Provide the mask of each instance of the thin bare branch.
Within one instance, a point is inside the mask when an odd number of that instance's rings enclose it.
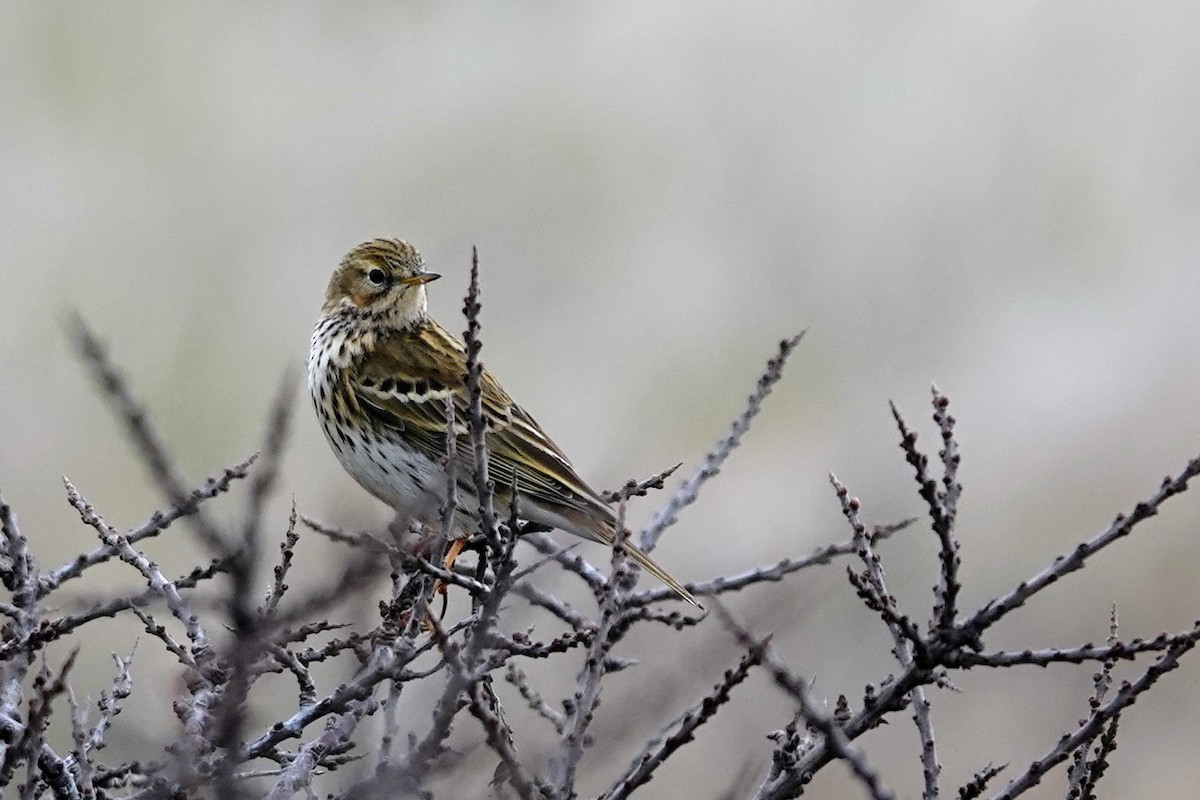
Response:
[[[909,428],[894,403],[890,403],[892,414],[901,434],[901,447],[909,464],[913,466],[921,497],[926,501],[933,530],[939,540],[939,583],[935,590],[935,604],[932,625],[936,630],[947,631],[952,630],[957,614],[957,597],[962,587],[958,578],[959,556],[959,542],[954,538],[958,500],[963,487],[957,482],[957,471],[960,460],[954,434],[955,418],[947,412],[949,400],[934,386],[932,390],[935,421],[939,426],[944,448],[939,452],[944,468],[943,491],[939,492],[937,483],[928,473],[928,458],[916,448],[917,434]]]
[[[588,653],[577,676],[575,692],[567,706],[567,713],[556,753],[552,758],[551,772],[554,788],[559,797],[574,796],[576,775],[584,750],[586,734],[599,701],[602,680],[608,656],[615,642],[613,630],[617,622],[623,594],[623,575],[627,559],[623,545],[628,534],[624,527],[625,504],[623,500],[619,504],[611,557],[612,572],[602,597],[599,626],[591,642]]]
[[[331,716],[321,734],[302,748],[283,771],[267,796],[267,800],[286,800],[299,791],[309,787],[315,771],[325,758],[339,746],[349,741],[363,717],[373,712],[376,702],[373,698],[350,701],[345,712]]]
[[[103,345],[78,314],[73,314],[69,321],[75,347],[103,393],[113,405],[118,416],[125,424],[127,432],[152,477],[172,504],[186,508],[191,500],[187,488],[188,482],[182,478],[144,408],[133,396],[124,378],[111,362]],[[208,519],[202,508],[197,506],[189,516],[198,536],[213,552],[223,555],[228,550],[224,538],[217,526]]]
[[[448,393],[445,403],[446,430],[450,433],[446,436],[445,451],[443,458],[443,468],[445,473],[446,493],[440,519],[442,540],[448,542],[455,537],[455,516],[458,504],[458,466],[457,445],[458,437],[455,433],[459,427],[453,393]]]
[[[946,665],[961,668],[986,667],[1008,667],[1020,665],[1029,665],[1042,667],[1057,663],[1070,663],[1077,664],[1091,661],[1106,662],[1118,660],[1132,660],[1141,653],[1164,651],[1181,643],[1190,637],[1190,633],[1171,635],[1163,633],[1150,640],[1134,639],[1127,642],[1119,642],[1103,645],[1086,644],[1073,648],[1049,648],[1036,650],[1002,651],[991,653],[976,653],[969,651],[957,651],[946,659]]]
[[[474,463],[474,480],[476,493],[478,498],[482,532],[494,550],[501,546],[492,499],[493,490],[488,471],[488,454],[486,440],[487,423],[482,408],[482,382],[483,366],[479,358],[481,349],[479,315],[481,308],[480,302],[479,265],[478,249],[473,246],[469,290],[464,302],[464,314],[467,320],[467,328],[463,335],[467,352],[466,369],[463,379],[468,395],[467,419]]]
[[[1059,763],[1067,759],[1076,748],[1100,734],[1106,725],[1126,708],[1131,705],[1163,675],[1177,667],[1180,657],[1193,648],[1200,639],[1200,622],[1193,630],[1193,635],[1167,649],[1134,682],[1126,682],[1121,685],[1111,700],[1094,709],[1091,715],[1070,736],[1065,736],[1045,755],[1031,764],[1022,774],[1010,782],[1003,791],[993,796],[993,800],[1011,800],[1038,783],[1047,772]]]
[[[195,513],[200,504],[228,491],[233,482],[246,477],[258,457],[257,453],[228,468],[219,475],[208,479],[204,485],[192,491],[187,503],[170,506],[166,511],[157,511],[142,525],[125,534],[125,538],[132,544],[166,531],[174,521]],[[92,551],[79,556],[42,577],[39,583],[39,596],[44,597],[67,581],[81,576],[87,568],[107,561],[116,556],[116,551],[106,546],[102,546]]]
[[[120,714],[122,709],[121,703],[131,696],[133,685],[132,676],[130,671],[137,648],[136,643],[124,659],[114,653],[112,657],[116,665],[117,670],[108,694],[102,693],[98,702],[99,718],[90,733],[86,745],[86,751],[100,750],[106,746],[106,736],[116,716]]]
[[[603,591],[606,584],[606,578],[601,571],[572,549],[565,549],[560,546],[548,535],[540,532],[527,533],[520,537],[522,541],[530,544],[540,552],[551,557],[567,571],[581,577],[598,596]],[[672,591],[668,589],[668,594],[674,595]]]
[[[34,637],[39,627],[40,608],[37,595],[38,575],[38,564],[28,549],[27,541],[10,506],[0,496],[0,534],[3,538],[0,565],[0,578],[13,597],[10,612],[13,627],[5,626],[5,638],[26,642]],[[15,719],[23,697],[23,682],[33,661],[33,652],[24,648],[10,648],[7,642],[0,660],[0,720]],[[13,735],[0,740],[0,764],[8,763],[13,755]]]
[[[46,644],[59,639],[86,624],[102,618],[112,617],[121,612],[136,607],[143,607],[162,598],[161,593],[152,588],[137,595],[121,597],[95,603],[84,611],[43,621],[26,636],[0,644],[0,662],[9,659],[17,652],[32,653]],[[188,574],[172,581],[178,590],[189,589],[222,573],[226,567],[229,559],[217,559],[204,566],[196,567]]]
[[[758,659],[771,675],[777,685],[795,700],[807,724],[821,734],[827,747],[836,757],[845,761],[873,800],[891,800],[894,796],[883,784],[876,772],[868,763],[864,753],[850,741],[840,723],[820,705],[812,695],[807,683],[793,675],[782,662],[775,657],[770,646],[770,637],[757,638],[722,605],[715,602],[715,608],[723,623],[735,636],[740,646],[757,655]],[[788,794],[760,787],[757,798],[785,798]]]
[[[299,541],[299,535],[296,528],[298,516],[295,498],[293,497],[284,539],[280,545],[280,562],[273,568],[273,581],[265,598],[263,606],[259,610],[259,614],[264,617],[269,617],[275,613],[281,600],[289,587],[286,582],[293,560],[296,547]]]
[[[163,574],[159,568],[142,553],[136,550],[121,533],[107,523],[79,492],[69,479],[64,476],[63,480],[70,504],[77,510],[84,522],[96,530],[104,544],[117,552],[119,558],[134,567],[146,580],[150,588],[163,597],[169,609],[184,627],[191,645],[191,655],[202,668],[211,654],[209,639],[198,617],[180,594],[177,585]]]
[[[693,739],[696,731],[713,717],[730,700],[732,689],[744,681],[752,669],[761,662],[762,651],[752,648],[743,656],[735,667],[726,671],[721,681],[697,703],[690,708],[663,734],[650,740],[628,770],[609,791],[600,796],[605,800],[622,800],[629,797],[635,789],[651,780],[655,772],[668,758]]]
[[[971,781],[959,789],[957,793],[959,800],[974,800],[982,795],[986,788],[988,783],[1007,767],[1007,764],[996,766],[989,764],[975,773]]]
[[[850,497],[847,488],[831,472],[830,481],[834,487],[844,515],[851,526],[858,554],[866,568],[860,579],[851,571],[850,576],[860,595],[868,599],[868,604],[880,613],[893,639],[893,653],[903,668],[914,664],[914,653],[925,656],[925,645],[914,625],[900,612],[895,599],[888,590],[880,557],[874,550],[873,541],[859,515],[860,505],[858,498]],[[924,800],[938,800],[940,793],[939,783],[941,768],[938,758],[929,702],[923,687],[917,685],[912,692],[913,719],[920,739]]]
[[[850,540],[818,548],[809,556],[802,558],[785,558],[773,564],[757,567],[748,571],[728,576],[720,576],[706,581],[685,583],[684,587],[696,596],[718,596],[762,583],[779,581],[791,574],[810,567],[828,565],[834,558],[854,554],[857,549],[856,541]],[[630,594],[626,600],[627,607],[640,606],[672,598],[677,596],[673,590],[664,586],[657,586]],[[878,526],[870,532],[872,541],[880,541],[910,526],[917,518],[910,518],[887,526]]]
[[[611,504],[637,497],[646,496],[650,490],[660,490],[664,488],[666,479],[676,472],[683,462],[679,463],[641,481],[632,478],[618,490],[601,492],[601,499],[605,502]]]
[[[551,724],[557,733],[561,735],[566,723],[565,715],[549,706],[530,683],[527,675],[516,664],[509,662],[506,666],[505,680],[517,688],[518,692],[532,710]]]
[[[679,513],[686,507],[695,501],[702,486],[719,472],[726,459],[738,445],[776,383],[782,376],[782,371],[789,356],[803,338],[805,331],[798,335],[781,341],[777,353],[768,363],[767,369],[758,380],[755,390],[749,397],[746,407],[733,422],[728,432],[705,457],[695,473],[686,480],[663,508],[659,510],[639,536],[639,545],[646,552],[652,551],[663,532],[677,521]]]
[[[1200,456],[1190,460],[1178,476],[1165,478],[1158,489],[1147,500],[1137,504],[1128,515],[1118,515],[1106,529],[1087,541],[1080,544],[1070,552],[1057,558],[1047,567],[1031,578],[1022,582],[1000,597],[989,602],[960,627],[965,635],[978,639],[986,629],[1033,596],[1066,575],[1083,567],[1087,559],[1117,540],[1129,534],[1135,526],[1156,515],[1163,503],[1186,490],[1190,480],[1200,474]]]

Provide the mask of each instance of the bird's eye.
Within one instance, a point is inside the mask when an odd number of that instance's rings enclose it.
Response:
[[[383,270],[376,268],[370,271],[367,276],[370,281],[375,285],[380,286],[384,284],[386,280],[386,275]]]

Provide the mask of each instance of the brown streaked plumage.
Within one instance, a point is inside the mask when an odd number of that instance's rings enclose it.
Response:
[[[377,239],[358,246],[346,256],[331,277],[321,315],[313,332],[308,377],[310,392],[326,437],[342,465],[364,488],[398,511],[433,526],[445,496],[445,476],[440,462],[446,450],[447,421],[446,400],[452,397],[456,412],[455,436],[459,438],[459,508],[462,518],[478,522],[466,423],[468,402],[462,380],[467,356],[463,345],[427,315],[425,284],[440,276],[426,271],[418,251],[402,239]],[[515,473],[519,514],[532,521],[611,545],[615,540],[616,517],[596,492],[579,477],[567,456],[485,370],[481,382],[489,471],[496,484],[497,503],[507,504]],[[645,553],[628,541],[623,548],[639,564],[690,603],[697,603],[690,593]]]

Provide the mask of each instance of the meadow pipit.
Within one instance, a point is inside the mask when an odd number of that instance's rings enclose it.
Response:
[[[319,421],[340,463],[361,486],[405,517],[435,528],[447,490],[443,463],[448,425],[447,398],[454,399],[458,459],[457,518],[478,526],[478,498],[472,477],[472,458],[466,424],[468,401],[463,383],[466,355],[464,346],[428,316],[425,284],[440,277],[425,270],[419,251],[400,239],[377,239],[352,249],[333,273],[311,342],[308,383]],[[507,505],[515,474],[518,513],[527,520],[611,545],[615,539],[617,519],[607,504],[579,477],[568,458],[526,411],[514,403],[497,381],[485,371],[481,380],[489,474],[495,479],[497,505]],[[696,602],[689,592],[645,553],[627,540],[623,546],[631,558],[687,601]]]

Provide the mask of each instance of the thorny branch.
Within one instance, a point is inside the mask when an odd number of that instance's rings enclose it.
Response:
[[[13,784],[18,797],[76,800],[201,796],[289,798],[299,793],[347,798],[431,797],[450,785],[526,799],[569,800],[606,765],[594,752],[614,675],[658,654],[638,652],[629,633],[650,622],[662,636],[680,636],[707,621],[657,604],[673,597],[665,586],[638,586],[618,546],[607,566],[591,562],[586,548],[568,547],[519,519],[515,484],[506,520],[493,506],[481,395],[479,259],[474,252],[466,300],[465,420],[448,403],[446,424],[469,437],[447,436],[445,499],[439,526],[443,540],[463,525],[458,490],[472,484],[481,501],[474,546],[450,569],[434,550],[409,549],[400,518],[389,531],[345,532],[301,515],[294,500],[285,520],[271,520],[268,503],[283,468],[292,394],[286,380],[271,411],[261,451],[197,484],[185,480],[157,429],[96,336],[76,317],[71,331],[81,356],[167,502],[135,529],[118,530],[67,480],[67,500],[101,543],[52,569],[42,570],[11,508],[0,499],[0,578],[8,596],[0,601],[0,786]],[[1200,455],[1104,530],[976,611],[962,610],[959,450],[948,399],[934,387],[932,416],[941,441],[934,461],[918,448],[918,435],[893,405],[904,457],[912,468],[937,546],[936,583],[930,608],[906,611],[889,589],[881,546],[913,548],[913,539],[892,536],[916,521],[867,526],[861,502],[831,476],[851,537],[811,553],[688,582],[691,593],[714,598],[715,613],[737,640],[741,657],[689,705],[669,710],[623,771],[605,779],[604,800],[630,797],[663,778],[664,767],[735,704],[757,672],[776,686],[789,705],[774,722],[771,750],[736,752],[730,765],[770,761],[752,795],[763,800],[799,797],[824,766],[844,761],[860,791],[875,799],[893,797],[861,737],[906,709],[914,716],[924,800],[945,796],[930,706],[958,670],[1089,663],[1098,665],[1087,716],[994,796],[1003,800],[1019,796],[1067,761],[1068,797],[1094,798],[1098,781],[1111,769],[1120,717],[1200,640],[1200,627],[1146,638],[1118,639],[1115,615],[1105,644],[995,650],[984,646],[990,628],[1149,518],[1200,473]],[[851,555],[860,561],[849,573],[853,589],[889,630],[893,663],[855,705],[843,695],[827,704],[768,636],[756,635],[715,599],[762,587],[785,592],[789,576]],[[132,619],[146,649],[167,655],[182,682],[173,708],[180,722],[167,746],[131,761],[107,760],[109,739],[123,735],[119,712],[150,690],[135,678],[134,654],[116,657],[116,677],[94,705],[69,690],[70,659],[47,653],[99,618]],[[726,434],[654,515],[639,542],[650,550],[736,449],[802,337],[784,339]],[[351,553],[321,589],[292,589],[293,566],[304,548],[298,520]],[[185,519],[210,558],[180,575],[159,565],[152,549],[170,550],[178,519]],[[678,465],[604,495],[620,508],[661,488]],[[223,525],[207,507],[244,480],[247,498],[237,520]],[[570,602],[546,590],[546,563],[586,589],[584,603]],[[141,579],[144,591],[114,591],[95,568],[110,561]],[[988,764],[954,795],[965,800],[982,796],[1004,767]],[[553,697],[540,683],[539,663],[576,678],[565,696]],[[346,622],[348,598],[378,595],[378,616]],[[448,587],[460,616],[441,618],[434,587]],[[54,723],[67,728],[70,751],[60,755],[46,741]],[[1123,682],[1113,675],[1120,661],[1140,661],[1140,674]],[[288,702],[268,689],[268,674],[289,682]],[[279,559],[269,565],[264,553],[278,525]],[[64,598],[64,587],[87,587],[90,603]],[[412,713],[418,698],[429,698],[432,711]],[[374,749],[373,768],[352,767]],[[51,714],[65,696],[70,713]],[[469,442],[470,459],[455,453]],[[392,571],[379,581],[378,564]]]
[[[732,423],[728,432],[714,447],[703,460],[693,475],[689,477],[667,503],[656,514],[640,535],[638,544],[647,552],[651,551],[665,530],[676,522],[681,510],[695,501],[703,484],[718,474],[726,459],[738,445],[762,407],[763,403],[781,377],[787,360],[806,334],[802,332],[796,336],[780,341],[778,352],[768,363],[767,369],[759,379],[744,409]]]

